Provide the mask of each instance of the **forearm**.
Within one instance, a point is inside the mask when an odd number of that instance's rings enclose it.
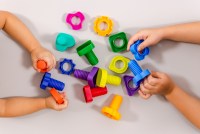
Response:
[[[167,39],[175,41],[186,42],[191,43],[200,44],[200,22],[192,22],[194,23],[190,23],[175,25],[161,28],[162,31],[164,31],[163,38],[163,39]]]
[[[0,29],[4,30],[8,35],[9,35],[21,45],[27,49],[30,52],[36,48],[36,47],[40,47],[40,43],[37,40],[28,29],[19,19],[10,13],[2,11],[0,11],[0,19],[1,17],[0,24]]]
[[[45,108],[46,108],[45,99],[43,98],[30,98],[21,97],[17,98],[14,98],[0,99],[0,117],[13,117],[25,115],[41,110]]]
[[[196,126],[199,128],[200,128],[200,101],[199,99],[192,96],[191,96],[184,91],[178,87],[175,87],[173,91],[169,94],[165,96],[167,100],[173,104],[182,114]]]

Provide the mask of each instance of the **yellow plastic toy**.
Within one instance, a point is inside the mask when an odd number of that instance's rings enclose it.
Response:
[[[107,71],[104,69],[99,69],[97,76],[96,83],[97,86],[101,87],[105,87],[106,85],[106,83],[114,85],[120,85],[121,83],[121,78],[117,76],[111,75],[109,75]]]
[[[111,61],[110,66],[109,64],[109,69],[112,70],[112,71],[120,74],[125,72],[126,71],[128,67],[128,63],[130,60],[129,59],[122,56],[117,56],[113,57],[113,59]],[[116,67],[116,62],[119,61],[123,62],[123,67],[120,68]]]
[[[102,108],[102,113],[106,116],[112,119],[116,120],[120,120],[121,116],[121,115],[118,111],[119,108],[122,102],[122,98],[123,100],[122,96],[118,95],[115,95],[109,107],[106,106]]]
[[[106,36],[110,35],[110,34],[112,31],[113,27],[113,23],[111,19],[110,19],[106,16],[102,16],[98,18],[94,21],[94,30],[98,35],[102,36]],[[103,30],[100,28],[100,24],[103,23],[105,23],[107,25],[107,29]]]

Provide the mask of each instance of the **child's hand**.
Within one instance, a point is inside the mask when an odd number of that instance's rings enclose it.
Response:
[[[168,75],[160,72],[152,72],[151,75],[148,76],[140,85],[140,89],[139,93],[142,98],[147,99],[151,96],[149,95],[155,94],[166,95],[170,93],[171,93],[171,92],[175,87],[175,85]],[[144,94],[147,94],[147,97],[144,96]]]
[[[46,107],[52,109],[59,111],[63,110],[64,109],[68,106],[68,101],[67,101],[65,93],[61,93],[61,95],[62,95],[64,99],[64,103],[62,104],[58,104],[52,96],[49,97],[45,99]]]
[[[31,53],[32,60],[34,69],[38,71],[39,72],[41,72],[41,70],[37,68],[37,61],[40,60],[44,60],[47,64],[47,71],[50,71],[54,66],[55,68],[56,62],[55,58],[51,52],[46,49],[42,47],[38,47],[34,49]]]
[[[127,50],[130,50],[130,47],[135,41],[143,39],[145,41],[139,45],[138,50],[139,51],[141,51],[145,48],[149,46],[151,46],[156,44],[160,42],[163,38],[163,34],[164,30],[160,29],[146,29],[142,30],[137,33],[130,38],[127,48]]]

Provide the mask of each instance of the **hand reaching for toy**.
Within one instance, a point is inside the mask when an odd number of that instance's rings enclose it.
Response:
[[[64,99],[64,103],[62,104],[58,104],[52,96],[49,97],[45,99],[46,107],[52,109],[59,111],[63,110],[63,109],[67,108],[68,104],[68,101],[66,97],[65,93],[61,93],[61,94]]]
[[[158,72],[151,72],[151,76],[150,74],[140,85],[140,87],[139,94],[142,98],[147,99],[152,95],[155,94],[166,95],[172,92],[172,91],[175,87],[175,85],[168,75],[164,73]],[[146,93],[146,97],[145,95]]]
[[[143,38],[144,42],[139,45],[138,50],[138,51],[142,51],[145,48],[149,46],[150,46],[154,45],[158,43],[164,38],[163,33],[164,31],[162,29],[156,28],[158,29],[145,29],[140,31],[131,37],[128,44],[127,50],[130,50],[130,46],[136,41],[138,40],[142,40]]]
[[[36,48],[32,51],[31,50],[31,55],[34,69],[38,71],[39,72],[41,72],[41,68],[40,70],[37,66],[37,62],[40,60],[45,61],[47,65],[45,66],[47,66],[46,71],[50,71],[54,66],[55,68],[56,62],[55,58],[51,52],[44,48],[40,46],[39,46]]]

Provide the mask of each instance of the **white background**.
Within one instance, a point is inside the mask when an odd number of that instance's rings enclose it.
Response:
[[[77,68],[89,70],[92,68],[84,58],[80,58],[74,49],[86,40],[90,39],[95,43],[96,47],[94,50],[100,61],[97,66],[108,69],[109,62],[114,55],[123,55],[133,59],[131,52],[117,53],[113,53],[109,47],[108,38],[96,35],[92,29],[94,19],[99,16],[104,15],[109,16],[114,22],[114,33],[123,31],[127,33],[129,38],[141,28],[155,27],[200,20],[200,0],[168,0],[164,1],[160,0],[124,0],[120,1],[112,0],[34,0],[0,0],[0,9],[10,11],[19,17],[30,29],[44,47],[52,51],[56,57],[57,61],[63,58],[72,58],[76,64]],[[146,101],[142,99],[137,95],[132,97],[128,96],[123,85],[118,87],[108,86],[109,90],[109,94],[94,99],[93,103],[85,104],[82,89],[86,82],[76,79],[72,76],[66,76],[59,73],[56,68],[51,71],[53,77],[66,83],[65,90],[69,99],[69,107],[60,113],[52,110],[45,110],[26,116],[14,118],[0,118],[0,134],[12,134],[16,133],[25,134],[45,133],[52,134],[58,133],[85,134],[120,134],[124,133],[151,134],[167,134],[171,133],[192,134],[196,134],[200,132],[192,125],[169,103],[163,97],[155,96]],[[191,44],[178,43],[165,41],[154,47],[151,47],[151,53],[145,60],[139,63],[142,67],[157,71],[162,71],[170,74],[174,81],[185,90],[194,95],[200,97],[199,86],[200,88],[199,71],[200,65],[199,61],[200,53],[200,46]],[[31,62],[29,53],[8,37],[5,33],[1,32],[0,37],[0,97],[22,96],[33,97],[49,96],[48,92],[40,89],[39,85],[43,74],[36,73],[31,66]],[[119,94],[123,96],[123,102],[119,111],[122,115],[121,121],[115,121],[108,118],[101,114],[101,108],[111,102],[113,94]],[[58,32],[63,32],[74,35],[77,43],[76,46],[68,51],[62,53],[55,50],[54,45],[56,36]],[[76,11],[82,11],[87,17],[82,31],[73,31],[64,21],[67,13],[75,12]],[[129,71],[125,74],[131,74]]]

